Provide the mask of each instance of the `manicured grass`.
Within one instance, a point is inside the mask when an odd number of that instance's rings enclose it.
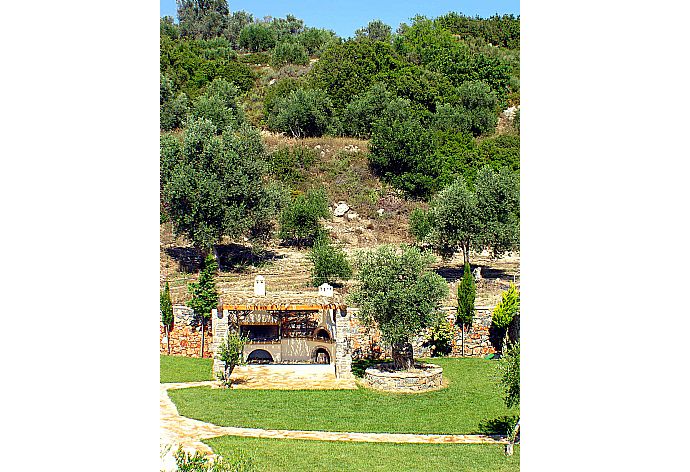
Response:
[[[252,455],[258,471],[274,472],[293,471],[381,471],[412,472],[433,470],[435,472],[451,471],[474,472],[519,472],[520,447],[516,445],[514,455],[508,458],[503,454],[503,445],[431,444],[358,443],[278,439],[247,438],[228,436],[209,439],[204,441],[218,454],[230,456],[232,452],[242,449]]]
[[[212,380],[212,359],[208,358],[191,358],[176,356],[170,356],[160,355],[160,383],[185,382]]]
[[[432,359],[444,368],[444,376],[449,382],[448,388],[438,391],[420,394],[396,394],[380,393],[364,388],[356,390],[302,390],[298,391],[276,390],[216,389],[201,387],[169,391],[169,395],[181,415],[223,426],[275,429],[369,432],[472,434],[503,431],[490,431],[486,423],[497,423],[502,416],[519,415],[517,409],[510,410],[505,407],[498,383],[500,375],[497,362],[483,359],[447,359]]]

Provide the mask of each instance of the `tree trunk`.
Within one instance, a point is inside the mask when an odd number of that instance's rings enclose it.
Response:
[[[229,387],[231,383],[230,378],[235,366],[234,364],[226,363],[224,368],[225,378],[227,384]]]
[[[205,318],[202,317],[201,325],[202,329],[202,335],[201,350],[200,357],[203,358],[204,356],[205,335]]]
[[[167,345],[167,352],[169,356],[170,354],[170,338],[169,340],[170,335],[169,328],[166,324],[165,328]]]
[[[469,244],[468,242],[462,244],[462,248],[463,254],[464,264],[469,264]]]
[[[399,343],[393,344],[392,348],[392,352],[393,364],[394,368],[398,370],[408,370],[414,365],[413,350],[411,343],[407,342]]]
[[[465,357],[465,323],[462,323],[461,330],[462,336],[461,334],[462,344],[462,357]]]

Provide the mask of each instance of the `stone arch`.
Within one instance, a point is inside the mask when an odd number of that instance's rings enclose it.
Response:
[[[317,346],[313,351],[311,357],[312,362],[318,364],[331,364],[331,355],[328,349],[322,346]]]
[[[327,341],[331,341],[332,337],[330,332],[327,328],[323,326],[318,326],[320,327],[315,328],[313,332],[313,337],[317,339]]]
[[[259,364],[270,363],[274,362],[272,355],[267,351],[263,349],[254,349],[247,357],[247,362],[250,363]]]

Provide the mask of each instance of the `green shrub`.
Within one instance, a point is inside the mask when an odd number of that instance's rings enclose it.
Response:
[[[184,451],[181,447],[174,453],[178,472],[256,472],[256,468],[253,457],[243,450],[237,451],[231,456],[212,459],[207,455],[199,451],[192,453]]]
[[[299,145],[292,147],[282,147],[273,152],[270,157],[269,164],[269,171],[276,179],[289,184],[296,182],[302,179],[304,174],[315,162],[317,158],[317,153],[314,149],[304,146]]]
[[[484,139],[478,144],[478,151],[481,161],[496,170],[506,167],[518,173],[520,169],[520,137],[517,135],[502,134]]]
[[[219,346],[219,360],[224,363],[224,368],[221,380],[223,380],[225,384],[229,386],[232,372],[234,370],[235,366],[241,363],[243,359],[243,346],[249,342],[250,339],[234,331],[230,331],[224,340],[222,340]]]
[[[342,114],[343,131],[347,136],[351,136],[366,139],[370,138],[373,124],[376,120],[380,118],[393,98],[393,96],[382,83],[377,83],[364,93],[354,97],[346,107]]]
[[[278,43],[272,53],[270,64],[274,69],[278,69],[282,66],[288,64],[293,64],[306,65],[309,61],[306,49],[299,43],[294,40],[288,40]]]
[[[175,129],[182,128],[187,118],[190,109],[188,105],[188,98],[184,92],[180,92],[174,99],[168,101],[160,106],[160,128],[167,131]]]
[[[519,407],[520,401],[520,343],[518,342],[508,348],[505,355],[501,358],[501,366],[503,373],[501,380],[501,385],[504,390],[504,397],[505,403],[508,408],[515,406]]]
[[[421,208],[414,208],[410,214],[409,219],[409,231],[419,243],[423,243],[431,231],[431,223],[429,213]]]
[[[519,312],[519,307],[520,303],[519,298],[519,293],[515,285],[511,284],[508,290],[503,292],[501,302],[498,303],[494,309],[492,317],[492,324],[498,328],[504,330],[508,328],[513,319]]]
[[[277,37],[276,33],[267,25],[255,23],[250,23],[241,30],[238,43],[241,48],[251,52],[256,52],[269,50],[275,46]]]
[[[308,256],[313,266],[311,273],[311,281],[313,286],[317,287],[324,283],[333,284],[338,280],[348,280],[352,275],[352,270],[343,249],[333,246],[327,234],[317,238]]]
[[[335,33],[329,30],[307,27],[297,37],[297,39],[309,55],[319,55],[331,44],[337,44],[338,38]]]
[[[280,230],[279,237],[289,244],[293,243],[300,247],[305,244],[311,244],[316,238],[322,230],[319,219],[329,216],[328,203],[325,192],[320,190],[316,191],[310,191],[306,194],[301,194],[295,197],[283,210],[280,217]]]
[[[237,98],[239,94],[238,88],[223,78],[215,78],[206,88],[206,92],[195,100],[190,115],[193,120],[202,119],[207,119],[214,125],[216,134],[220,134],[224,130],[228,128],[237,129],[245,122],[244,112],[237,102]]]
[[[307,89],[297,88],[289,93],[286,97],[277,99],[268,117],[268,124],[270,129],[277,131],[288,133],[292,136],[298,138],[322,136],[333,122],[332,105],[324,91],[317,89]]]
[[[454,333],[451,323],[446,318],[439,317],[438,322],[429,328],[425,345],[430,347],[432,352],[432,357],[436,357],[448,355],[452,352],[452,348]]]

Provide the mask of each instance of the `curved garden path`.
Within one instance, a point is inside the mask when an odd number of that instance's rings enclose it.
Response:
[[[180,446],[191,452],[195,450],[212,455],[212,449],[200,440],[225,435],[249,437],[337,441],[365,442],[414,443],[425,443],[446,444],[450,443],[465,444],[503,444],[508,443],[504,436],[474,435],[381,433],[334,432],[324,431],[277,430],[235,427],[224,427],[181,416],[168,395],[168,390],[200,386],[212,386],[218,384],[214,381],[184,383],[160,383],[160,434],[161,448],[169,445],[173,450]]]

